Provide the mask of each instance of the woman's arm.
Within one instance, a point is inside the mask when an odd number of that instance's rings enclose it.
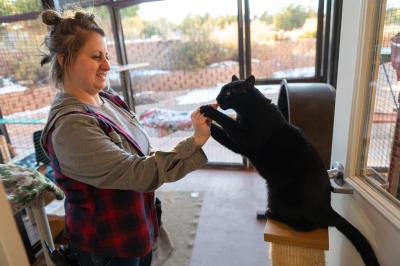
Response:
[[[182,178],[190,172],[203,166],[207,161],[205,154],[200,148],[208,138],[206,129],[202,120],[201,115],[194,118],[195,132],[194,136],[183,140],[171,151],[157,151],[149,156],[141,156],[127,152],[111,140],[99,126],[96,118],[76,114],[72,114],[59,119],[52,135],[52,142],[62,173],[71,178],[91,185],[100,188],[131,190],[144,192],[154,190],[164,183],[176,181]],[[196,127],[200,127],[200,133]]]

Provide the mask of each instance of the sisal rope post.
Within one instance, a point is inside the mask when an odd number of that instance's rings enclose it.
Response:
[[[309,232],[300,232],[293,229],[286,224],[276,221],[272,219],[268,219],[266,225],[264,235],[264,240],[270,242],[269,257],[272,266],[325,266],[325,256],[324,251],[329,249],[328,228],[314,230]]]

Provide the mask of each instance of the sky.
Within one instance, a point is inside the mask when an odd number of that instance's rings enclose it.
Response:
[[[388,0],[387,3],[387,8],[391,8],[389,7],[395,8],[399,8],[400,6],[400,4],[398,0]]]
[[[149,2],[138,5],[140,6],[139,13],[141,17],[147,20],[154,20],[163,17],[173,22],[177,23],[181,22],[186,15],[191,14],[203,14],[208,13],[215,16],[224,15],[237,15],[237,0],[165,0],[163,1]],[[280,1],[272,0],[250,0],[250,9],[251,15],[260,15],[266,11],[270,14],[273,14],[278,12],[284,7],[292,3],[299,4],[307,7],[311,7],[316,10],[317,10],[319,0],[278,0]]]

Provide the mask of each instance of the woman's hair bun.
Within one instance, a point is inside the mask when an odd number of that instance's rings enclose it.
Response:
[[[78,12],[75,13],[75,19],[79,19],[82,20],[86,19],[89,20],[94,21],[95,16],[92,14],[90,14],[78,11]]]
[[[59,24],[61,22],[62,18],[59,14],[59,13],[54,10],[48,9],[50,10],[45,10],[42,14],[42,20],[44,24],[52,26],[55,25]]]

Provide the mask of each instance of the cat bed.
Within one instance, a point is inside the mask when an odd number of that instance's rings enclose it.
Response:
[[[51,231],[46,213],[43,194],[47,191],[51,193],[56,199],[61,200],[64,198],[64,193],[49,179],[37,171],[33,169],[28,168],[12,164],[0,164],[0,179],[2,182],[6,191],[8,201],[9,201],[13,212],[16,213],[22,209],[28,207],[28,214],[32,215],[30,218],[36,223],[42,247],[45,247],[45,242],[51,250],[55,248]],[[54,265],[51,260],[48,252],[44,252],[44,254],[46,265]]]
[[[23,208],[26,207],[44,191],[50,191],[55,197],[55,198],[60,200],[64,198],[64,194],[51,180],[35,170],[17,165],[11,164],[0,164],[0,178],[5,188],[7,196],[14,213],[16,213]]]
[[[288,122],[302,130],[319,153],[325,165],[326,169],[330,169],[331,149],[332,144],[333,126],[335,99],[335,90],[331,85],[324,83],[289,83],[285,80],[282,80],[278,100],[278,107]]]
[[[38,163],[36,159],[36,153],[31,153],[20,160],[15,162],[15,165],[18,165],[27,168],[36,169],[38,165]],[[41,170],[42,175],[43,174],[47,177],[52,181],[55,182],[54,171],[50,165],[45,165],[42,172]]]
[[[140,114],[139,119],[142,125],[152,128],[158,129],[158,135],[161,137],[171,134],[179,130],[189,131],[192,127],[192,124],[189,112],[181,111],[175,111],[171,110],[154,108],[155,109],[149,109]]]

